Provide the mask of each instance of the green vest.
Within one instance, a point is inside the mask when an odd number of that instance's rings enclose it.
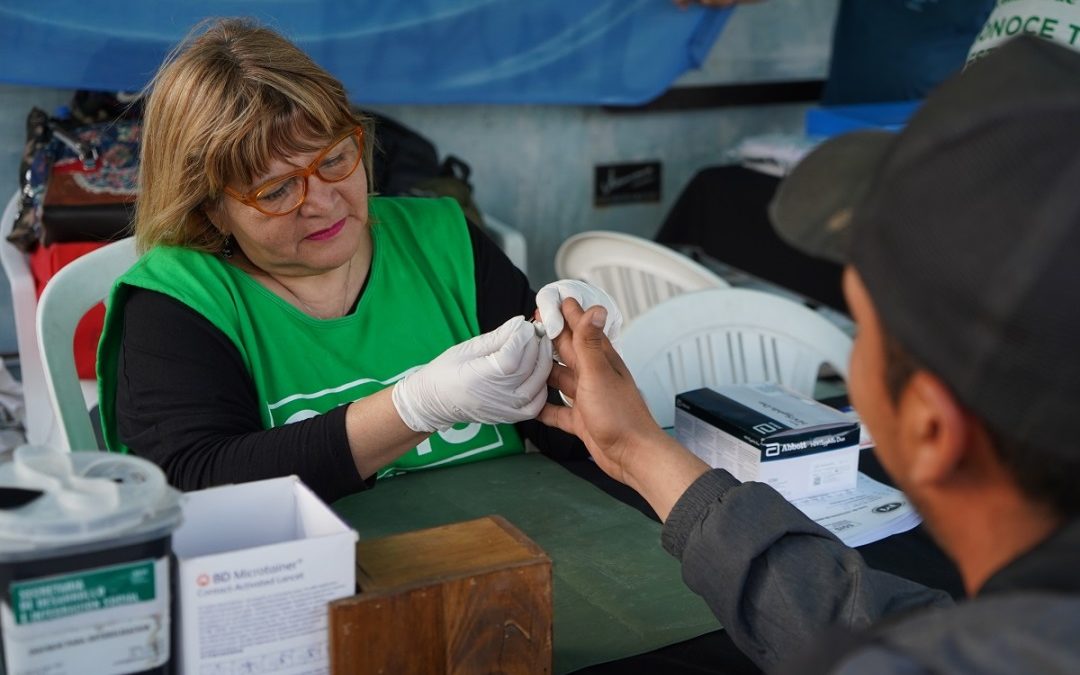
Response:
[[[154,247],[118,280],[112,291],[98,354],[99,405],[106,446],[113,451],[128,452],[117,436],[115,408],[117,360],[122,336],[124,303],[129,287],[136,286],[164,293],[191,307],[226,335],[238,349],[254,384],[265,429],[312,417],[384,389],[454,345],[478,334],[473,250],[461,211],[451,199],[372,198],[369,202],[373,255],[367,285],[354,312],[341,318],[319,319],[308,316],[217,256],[178,247]],[[379,472],[380,476],[522,452],[522,443],[513,425],[460,424],[434,435]]]

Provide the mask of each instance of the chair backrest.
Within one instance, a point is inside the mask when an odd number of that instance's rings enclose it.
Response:
[[[99,448],[92,428],[76,369],[73,352],[73,342],[76,325],[88,310],[106,298],[115,280],[137,260],[133,238],[129,237],[109,244],[75,260],[60,270],[46,285],[39,300],[37,318],[37,338],[49,396],[53,409],[59,420],[61,441],[68,449],[83,450]]]
[[[555,266],[558,277],[580,279],[601,288],[610,294],[622,312],[626,326],[650,308],[673,297],[692,291],[730,286],[723,278],[691,259],[667,247],[639,237],[622,233],[603,231],[588,231],[573,236],[564,241],[556,253]]]
[[[649,310],[623,333],[620,350],[657,423],[665,427],[673,426],[675,394],[715,385],[768,382],[780,383],[804,394],[813,395],[821,364],[827,363],[846,380],[852,339],[831,322],[804,306],[787,298],[760,291],[730,288],[700,291],[676,297]]]
[[[0,220],[0,263],[9,280],[23,394],[23,424],[28,442],[32,444],[45,445],[55,444],[59,432],[49,399],[37,343],[36,315],[38,302],[35,283],[27,254],[6,241],[6,236],[11,232],[18,214],[21,194],[17,189],[8,202]]]
[[[18,215],[20,194],[17,190],[8,202],[0,219],[0,253],[0,262],[8,279],[12,298],[13,317],[18,351],[24,402],[24,425],[29,443],[38,444],[46,442],[46,431],[52,423],[52,415],[44,385],[40,361],[37,354],[35,317],[37,302],[33,279],[26,254],[16,248],[6,240]]]

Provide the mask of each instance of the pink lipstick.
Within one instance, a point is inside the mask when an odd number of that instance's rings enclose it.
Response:
[[[346,220],[343,218],[330,227],[326,229],[318,231],[307,236],[305,239],[319,241],[329,239],[337,235],[344,227]]]

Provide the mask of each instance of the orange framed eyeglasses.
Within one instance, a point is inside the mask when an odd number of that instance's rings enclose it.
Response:
[[[353,174],[362,161],[364,135],[362,127],[355,127],[325,148],[308,166],[270,180],[244,194],[225,186],[224,192],[238,201],[253,208],[268,216],[280,216],[288,214],[300,207],[306,199],[309,178],[314,175],[326,183],[341,182]]]

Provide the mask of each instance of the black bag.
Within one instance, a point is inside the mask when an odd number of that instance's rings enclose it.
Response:
[[[368,111],[360,112],[374,119],[376,143],[373,161],[373,179],[375,190],[380,194],[430,197],[449,196],[457,200],[468,220],[479,227],[484,227],[483,217],[473,198],[473,187],[470,181],[471,169],[467,163],[456,156],[448,155],[440,165],[436,147],[431,141],[417,132],[390,118]]]
[[[699,248],[703,253],[740,270],[798,292],[811,299],[839,310],[847,311],[841,291],[842,266],[812,257],[781,240],[769,222],[767,208],[779,182],[778,178],[739,166],[716,166],[700,170],[686,186],[672,207],[655,238],[657,242],[675,247],[687,246]]]
[[[359,111],[374,120],[374,134],[376,141],[373,159],[373,181],[375,192],[386,195],[405,195],[417,183],[438,175],[439,167],[437,150],[432,142],[420,134],[392,119],[369,111]]]

